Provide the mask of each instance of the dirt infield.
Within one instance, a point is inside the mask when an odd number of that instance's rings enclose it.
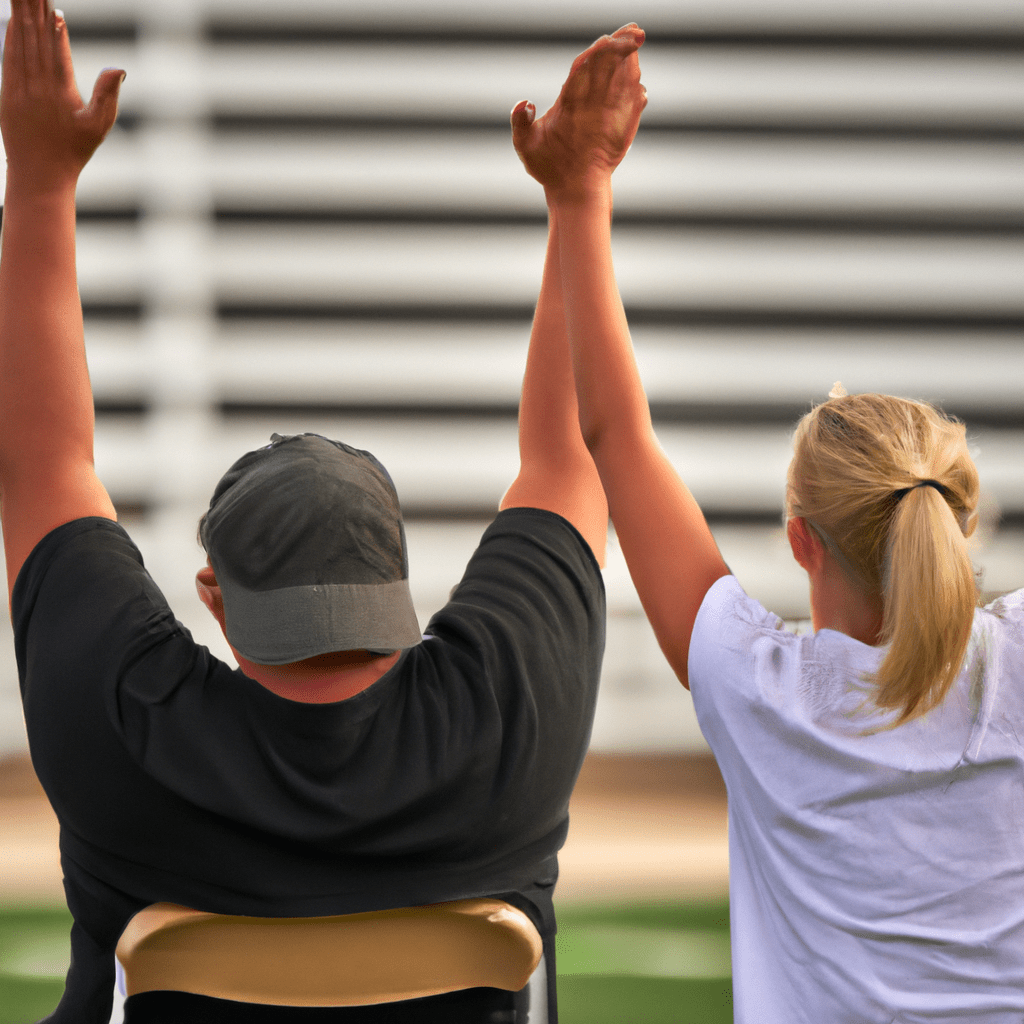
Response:
[[[711,755],[633,755],[590,753],[570,805],[570,836],[560,856],[561,875],[557,891],[559,902],[604,901],[622,898],[683,899],[725,895],[729,886],[725,789]],[[51,902],[63,900],[57,843],[59,829],[26,755],[0,760],[0,902]]]

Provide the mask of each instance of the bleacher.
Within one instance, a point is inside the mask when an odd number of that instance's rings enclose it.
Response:
[[[701,0],[490,5],[389,0],[64,0],[81,87],[88,89],[101,66],[126,67],[119,124],[83,176],[79,194],[79,270],[97,415],[97,468],[181,619],[220,653],[227,648],[193,594],[196,522],[218,477],[237,455],[279,433],[314,430],[372,450],[392,470],[408,519],[413,585],[422,624],[443,600],[516,470],[516,405],[546,236],[542,190],[525,175],[509,143],[508,112],[519,98],[551,104],[574,55],[597,35],[633,18],[649,32],[640,60],[650,99],[634,149],[616,175],[616,264],[660,438],[708,515],[725,557],[748,591],[787,619],[807,616],[806,578],[791,559],[780,525],[792,424],[839,379],[852,391],[887,391],[932,400],[966,420],[986,491],[986,522],[976,549],[988,592],[1024,586],[1024,159],[1024,10],[1017,0]],[[608,655],[594,744],[609,749],[700,747],[688,700],[665,666],[613,544],[607,578],[610,612]],[[0,709],[17,706],[13,659],[5,657]]]

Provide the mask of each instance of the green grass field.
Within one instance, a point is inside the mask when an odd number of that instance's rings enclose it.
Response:
[[[687,904],[631,904],[559,908],[560,930],[557,943],[560,1024],[727,1024],[733,1020],[729,957],[728,906],[723,902]],[[51,1011],[59,1000],[68,963],[68,942],[71,920],[65,908],[0,907],[0,1024],[30,1024]]]
[[[68,967],[71,918],[66,908],[7,907],[0,908],[0,1024],[30,1024],[53,1010],[63,993],[63,977]]]
[[[560,1024],[731,1024],[733,1019],[727,901],[685,904],[668,903],[559,908],[559,932],[556,945]]]

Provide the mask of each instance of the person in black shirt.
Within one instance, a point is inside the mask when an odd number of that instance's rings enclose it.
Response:
[[[232,669],[193,641],[149,576],[93,467],[93,414],[75,269],[75,187],[79,173],[114,122],[122,71],[103,71],[86,105],[74,85],[66,23],[44,0],[14,0],[4,55],[0,120],[8,161],[0,273],[0,498],[17,658],[33,764],[60,821],[62,866],[73,924],[72,964],[54,1022],[105,1024],[111,1011],[115,944],[129,917],[149,902],[171,901],[214,912],[268,916],[328,915],[492,894],[529,912],[544,936],[550,1020],[555,1021],[552,894],[571,790],[589,741],[604,637],[604,597],[599,567],[604,555],[608,511],[599,480],[579,431],[558,267],[557,224],[553,219],[520,406],[520,471],[447,605],[419,632],[409,599],[401,517],[391,480],[372,456],[313,434],[280,439],[240,459],[220,481],[200,530],[210,558],[196,577],[201,598],[222,625],[241,667]]]

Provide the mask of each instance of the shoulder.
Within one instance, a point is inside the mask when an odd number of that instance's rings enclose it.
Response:
[[[737,637],[757,634],[780,639],[787,636],[782,619],[762,606],[758,601],[747,594],[733,575],[726,575],[719,578],[706,593],[695,621],[690,645],[691,674],[694,660],[700,661],[723,646],[734,647]]]
[[[30,604],[44,585],[63,584],[89,578],[97,565],[104,565],[110,571],[117,567],[129,571],[145,571],[141,554],[124,529],[115,521],[101,517],[88,517],[67,522],[44,536],[32,551],[20,569],[12,594],[12,613],[15,617]],[[59,567],[59,574],[53,571]]]
[[[140,551],[122,527],[112,520],[92,516],[66,523],[46,535],[31,552],[20,571],[12,595],[12,618],[17,656],[22,664],[29,651],[45,654],[44,662],[54,670],[73,664],[75,658],[110,663],[120,658],[135,658],[141,645],[152,647],[171,634],[187,634],[174,617],[160,589],[147,571]],[[52,645],[54,635],[62,636],[62,644]]]
[[[518,507],[502,510],[485,531],[468,567],[462,583],[497,573],[506,584],[520,580],[545,578],[552,582],[574,582],[603,595],[603,581],[600,568],[590,547],[573,525],[557,513],[535,508]]]
[[[787,630],[781,618],[768,610],[744,591],[734,576],[728,575],[716,580],[705,596],[695,622],[690,645],[688,670],[692,694],[696,707],[726,700],[725,693],[740,694],[757,701],[785,702],[799,680],[805,642],[814,641],[814,637],[801,637]]]
[[[603,650],[605,598],[602,575],[589,546],[572,524],[556,513],[532,508],[512,508],[501,511],[484,533],[448,603],[430,621],[425,633],[496,655],[530,647],[561,656],[583,647]]]
[[[1017,628],[1024,628],[1024,589],[1002,594],[980,609],[980,614],[991,616]]]
[[[572,523],[557,513],[543,509],[530,507],[512,507],[501,510],[485,531],[481,540],[481,546],[499,539],[518,539],[524,543],[533,544],[542,548],[546,545],[576,552],[585,557],[598,574],[600,569],[588,543]]]
[[[974,632],[978,643],[984,637],[983,646],[987,648],[997,647],[1000,651],[1002,659],[1009,659],[1009,663],[1024,668],[1024,589],[1002,595],[975,612]]]

